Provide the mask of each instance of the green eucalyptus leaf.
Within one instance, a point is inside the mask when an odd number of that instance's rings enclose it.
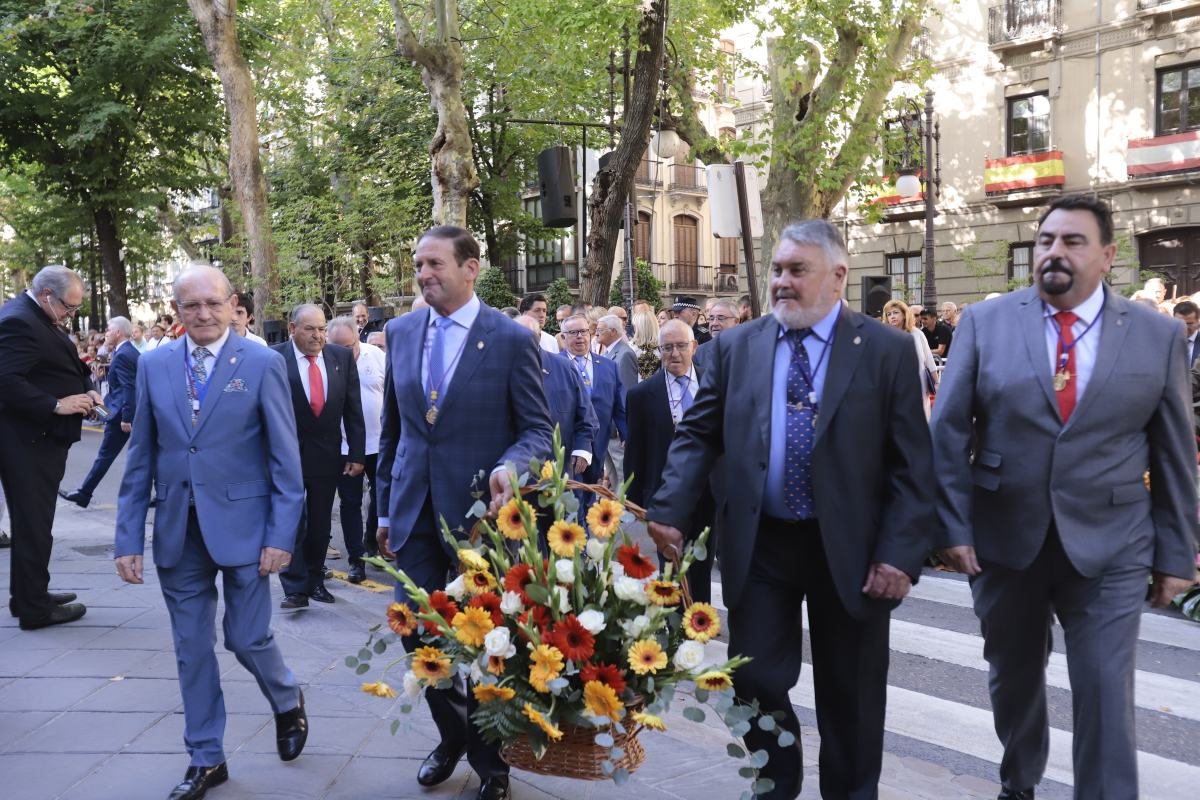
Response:
[[[355,671],[357,675],[362,675],[369,671],[370,665],[366,663],[360,663]]]
[[[727,744],[726,750],[729,757],[737,759],[741,759],[746,756],[746,752],[740,745],[731,742]]]
[[[613,736],[607,732],[600,732],[594,737],[594,741],[598,746],[606,748],[612,748],[614,744]]]
[[[706,715],[703,709],[695,706],[687,706],[682,712],[685,719],[698,723],[704,722],[706,718]]]

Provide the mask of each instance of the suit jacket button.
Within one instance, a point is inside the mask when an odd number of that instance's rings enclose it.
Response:
[[[189,448],[189,453],[193,454],[197,453],[197,448],[193,446]]]
[[[183,481],[182,484],[183,488],[189,488],[189,482],[187,481]]]

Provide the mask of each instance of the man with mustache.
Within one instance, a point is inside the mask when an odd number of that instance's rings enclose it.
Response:
[[[1184,326],[1107,289],[1103,280],[1115,257],[1111,211],[1103,201],[1077,194],[1056,199],[1041,215],[1034,253],[1035,286],[969,307],[960,320],[932,419],[944,563],[970,576],[976,614],[981,621],[996,731],[1005,749],[1000,766],[1001,800],[1031,800],[1046,768],[1049,742],[1045,669],[1052,645],[1051,620],[1056,616],[1064,630],[1073,704],[1075,798],[1133,800],[1138,797],[1133,688],[1138,628],[1149,579],[1151,604],[1160,608],[1192,583],[1196,542],[1196,461]]]
[[[735,693],[746,701],[757,700],[763,713],[782,713],[783,742],[754,725],[744,739],[751,750],[766,749],[770,758],[761,775],[775,783],[765,799],[798,797],[803,773],[798,721],[788,697],[802,667],[801,605],[807,603],[818,726],[821,739],[819,787],[824,798],[877,799],[882,758],[890,614],[919,574],[934,519],[932,492],[925,479],[933,467],[911,335],[878,324],[842,303],[849,256],[837,228],[821,219],[787,225],[771,260],[772,314],[721,332],[690,409],[679,422],[658,490],[648,506],[649,531],[663,555],[672,556],[682,547],[682,533],[708,483],[715,459],[724,454],[727,475],[738,477],[737,490],[717,498],[723,596],[729,610],[730,652],[753,657],[734,677]]]

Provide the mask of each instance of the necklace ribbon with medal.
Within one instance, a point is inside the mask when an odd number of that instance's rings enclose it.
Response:
[[[814,420],[819,411],[819,399],[815,390],[815,377],[818,373],[832,345],[836,330],[836,321],[828,339],[824,343],[821,352],[815,365],[810,372],[803,361],[798,361],[797,366],[808,391],[807,395],[808,407],[814,413]],[[797,412],[805,409],[803,399],[792,406]],[[788,339],[788,345],[792,352],[792,358],[795,359],[795,345]],[[816,332],[810,329],[809,336],[817,336]],[[804,347],[803,341],[797,346]]]
[[[443,370],[441,378],[436,386],[431,387],[429,394],[430,405],[426,412],[425,417],[427,424],[434,425],[438,418],[439,412],[437,404],[441,393],[441,389],[447,378],[452,372],[464,351],[470,336],[469,330],[464,337],[463,341],[454,357],[448,366]],[[427,372],[429,369],[429,362],[432,355],[432,341],[428,346],[426,361]]]
[[[1054,325],[1058,339],[1058,348],[1060,352],[1057,361],[1057,368],[1053,378],[1053,387],[1056,393],[1064,391],[1073,376],[1068,369],[1071,352],[1095,325],[1102,316],[1103,306],[1081,333],[1069,343],[1065,342],[1063,334],[1063,326],[1056,321],[1047,304],[1043,300],[1043,305],[1047,315],[1047,319]]]
[[[194,370],[195,366],[189,349],[185,343],[184,351],[185,365],[185,372],[190,392],[190,398],[192,405],[193,417],[199,414],[207,392],[208,385],[211,379],[211,375],[201,384],[196,381]],[[214,358],[214,372],[217,362]]]

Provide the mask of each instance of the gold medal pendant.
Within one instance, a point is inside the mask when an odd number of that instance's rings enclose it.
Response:
[[[426,411],[425,418],[428,424],[432,426],[436,423],[438,415],[438,410],[436,406],[432,406]]]
[[[1057,393],[1065,390],[1071,377],[1069,372],[1064,369],[1057,372],[1054,376],[1053,383],[1054,389]]]

